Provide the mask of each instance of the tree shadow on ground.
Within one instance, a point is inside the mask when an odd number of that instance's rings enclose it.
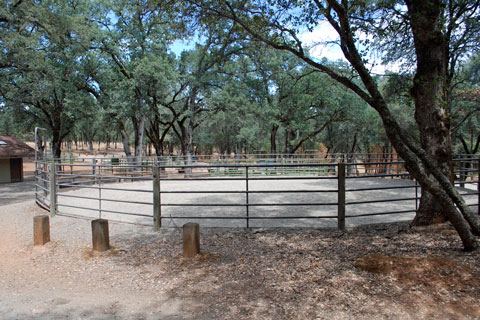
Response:
[[[23,181],[25,182],[8,183],[0,184],[0,207],[6,205],[27,201],[33,201],[35,194],[35,185],[34,181]]]
[[[124,255],[118,256],[116,262],[157,272],[165,279],[175,279],[175,283],[167,293],[171,298],[196,301],[199,307],[196,311],[197,318],[327,318],[334,315],[345,317],[363,317],[367,315],[383,317],[415,317],[422,308],[426,308],[432,317],[449,317],[468,316],[480,310],[466,309],[458,301],[475,301],[480,297],[480,293],[470,281],[479,275],[480,267],[477,262],[480,253],[467,254],[461,251],[461,244],[453,229],[449,225],[437,230],[411,230],[406,222],[357,227],[344,232],[333,229],[291,229],[275,228],[262,230],[205,228],[201,231],[201,254],[192,259],[183,259],[181,252],[181,233],[171,232],[160,237],[152,235],[146,241],[140,237],[121,239]],[[413,270],[404,270],[401,278],[391,273],[372,273],[356,267],[356,262],[368,255],[427,258],[423,266],[414,265]],[[456,261],[455,264],[445,263],[445,270],[439,269],[438,264],[431,267],[429,257]],[[443,301],[450,308],[438,309],[436,302]],[[378,304],[391,306],[391,308],[378,308]],[[412,277],[404,277],[405,272],[412,272]]]

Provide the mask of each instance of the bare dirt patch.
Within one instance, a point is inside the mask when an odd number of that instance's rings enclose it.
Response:
[[[365,319],[369,318],[402,319],[480,319],[480,252],[463,252],[459,239],[448,225],[427,229],[410,229],[407,223],[361,226],[343,232],[333,229],[248,229],[201,228],[201,255],[189,261],[183,258],[181,252],[181,230],[172,228],[156,233],[148,227],[114,223],[110,225],[112,250],[104,253],[91,252],[90,221],[56,216],[51,221],[52,242],[42,247],[32,246],[32,216],[46,213],[19,197],[16,202],[0,203],[0,319],[56,318],[133,319],[249,319],[253,318],[280,319]]]
[[[416,258],[401,256],[386,256],[379,254],[374,254],[361,258],[355,263],[355,267],[359,268],[368,272],[378,273],[392,277],[398,286],[405,290],[428,290],[429,294],[429,299],[424,300],[424,304],[430,304],[432,309],[436,306],[441,306],[445,313],[453,318],[460,317],[466,317],[477,318],[479,315],[479,309],[464,304],[470,293],[476,290],[480,287],[480,280],[477,273],[468,265],[459,265],[455,259],[440,257]],[[446,294],[449,298],[445,299]]]

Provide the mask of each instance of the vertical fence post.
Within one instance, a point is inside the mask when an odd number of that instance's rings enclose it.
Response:
[[[418,210],[418,182],[414,177],[415,185],[415,212],[419,211]]]
[[[101,174],[102,168],[102,164],[100,164],[100,165],[98,168],[98,186],[99,204],[99,219],[103,218],[102,217],[102,178]]]
[[[249,172],[249,168],[250,167],[246,166],[246,176],[245,174],[246,180],[246,227],[249,228]]]
[[[96,182],[97,179],[96,178],[96,160],[94,157],[92,160],[92,172],[94,184],[96,184],[97,180]]]
[[[35,163],[35,169],[34,173],[35,181],[35,201],[37,201],[39,200],[38,195],[39,173],[38,165],[38,161],[36,158]]]
[[[154,223],[154,231],[159,231],[161,227],[161,210],[160,177],[160,171],[158,165],[154,164],[152,167],[153,183],[153,207],[154,213],[153,211]]]
[[[419,211],[418,210],[418,181],[415,179],[414,178],[415,182],[415,212]]]
[[[56,181],[56,166],[55,161],[52,161],[49,165],[49,173],[50,193],[50,214],[52,217],[56,215],[57,203]]]
[[[345,184],[346,180],[345,167],[345,163],[338,163],[338,228],[341,230],[345,230],[345,205],[346,191]]]
[[[472,162],[467,162],[462,160],[464,159],[460,159],[458,160],[459,164],[459,178],[460,182],[459,185],[461,188],[465,188],[465,182],[468,177],[468,167],[470,167]],[[454,182],[453,182],[455,185],[455,172],[454,175],[454,179],[453,177]]]
[[[480,157],[477,161],[477,199],[477,214],[480,215]],[[473,168],[473,165],[472,166]]]

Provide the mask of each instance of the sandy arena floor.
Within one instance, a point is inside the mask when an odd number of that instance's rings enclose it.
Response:
[[[305,190],[328,191],[334,192],[294,193],[251,193],[248,200],[251,205],[249,209],[249,227],[299,227],[332,228],[337,226],[337,218],[321,218],[328,216],[337,217],[337,179],[301,180],[278,180],[254,180],[249,182],[249,191],[268,191]],[[96,218],[100,217],[97,209],[102,208],[101,217],[106,219],[152,225],[153,221],[153,204],[152,181],[142,181],[138,182],[130,182],[103,184],[100,190],[93,188],[74,189],[62,188],[58,198],[60,213]],[[246,203],[246,194],[215,193],[206,194],[192,193],[162,193],[162,226],[173,227],[182,225],[187,222],[197,222],[203,227],[246,227],[246,208],[242,205]],[[346,199],[346,226],[351,227],[365,224],[410,221],[415,217],[413,212],[397,214],[362,217],[354,217],[358,215],[383,212],[415,210],[415,200],[409,200],[347,205],[352,202],[392,199],[411,199],[415,197],[414,181],[402,179],[361,178],[363,179],[348,179],[346,189],[400,187],[406,186],[411,188],[352,192],[347,192]],[[224,181],[220,180],[204,181],[184,181],[161,181],[161,191],[245,191],[245,181]],[[467,203],[477,204],[477,195],[466,196]],[[220,206],[192,206],[192,204],[220,204]],[[305,217],[298,219],[278,219],[278,217],[299,217]],[[230,217],[233,219],[212,219],[207,217]],[[171,217],[203,217],[202,219],[188,218],[180,219]],[[254,219],[257,217],[269,217],[275,219]],[[181,204],[186,206],[168,206],[168,204]],[[302,205],[316,203],[322,204],[316,206]],[[86,199],[91,198],[98,199],[101,195],[102,201]],[[133,204],[129,201],[149,204]],[[293,203],[301,205],[282,206]],[[125,212],[126,215],[111,212]],[[144,217],[135,216],[135,214],[148,216]],[[263,206],[266,204],[275,204],[272,206]],[[307,217],[319,217],[312,219]],[[88,208],[92,210],[78,208]]]

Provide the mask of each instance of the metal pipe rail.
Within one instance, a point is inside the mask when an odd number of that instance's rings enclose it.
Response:
[[[89,211],[101,217],[106,214],[113,221],[117,215],[152,219],[156,227],[161,225],[163,220],[175,219],[226,220],[245,221],[245,227],[251,227],[250,221],[261,220],[294,220],[317,221],[323,219],[337,219],[340,229],[346,219],[387,215],[413,213],[417,211],[421,189],[414,181],[404,178],[412,176],[405,171],[403,161],[389,161],[342,163],[257,163],[217,164],[166,165],[162,164],[142,165],[103,163],[91,160],[81,162],[61,163],[38,161],[36,175],[36,203],[52,212],[72,216],[74,212]],[[461,191],[462,196],[469,197],[468,207],[480,206],[479,159],[469,159],[471,168],[462,167],[456,171],[462,174],[468,173],[470,180],[455,181],[455,185],[468,188]],[[223,208],[244,208],[243,213],[228,214],[210,213],[195,209],[195,214],[189,214],[187,209],[204,207]],[[297,214],[297,210],[284,214],[276,212],[289,207],[293,208],[310,207],[311,214]],[[392,202],[392,211],[378,211],[376,205]],[[389,166],[391,170],[377,171],[365,168],[376,165]],[[374,184],[387,179],[397,184],[386,186]],[[349,175],[349,167],[363,167],[362,171]],[[266,215],[262,208],[273,208],[276,213]],[[332,181],[330,187],[315,187],[328,180]],[[111,205],[117,203],[122,205],[122,210],[116,210]],[[178,211],[169,212],[170,208],[183,208],[181,215]],[[174,199],[175,195],[182,196],[184,203]],[[375,187],[365,187],[366,180]],[[84,190],[85,194],[79,194],[74,190]],[[328,213],[337,207],[337,214]],[[295,197],[305,195],[302,201]],[[476,203],[470,203],[476,194]],[[394,195],[401,192],[405,195]],[[408,194],[410,188],[413,195]],[[476,190],[471,188],[476,184]],[[55,208],[50,208],[53,202]],[[223,188],[212,187],[219,185]]]

